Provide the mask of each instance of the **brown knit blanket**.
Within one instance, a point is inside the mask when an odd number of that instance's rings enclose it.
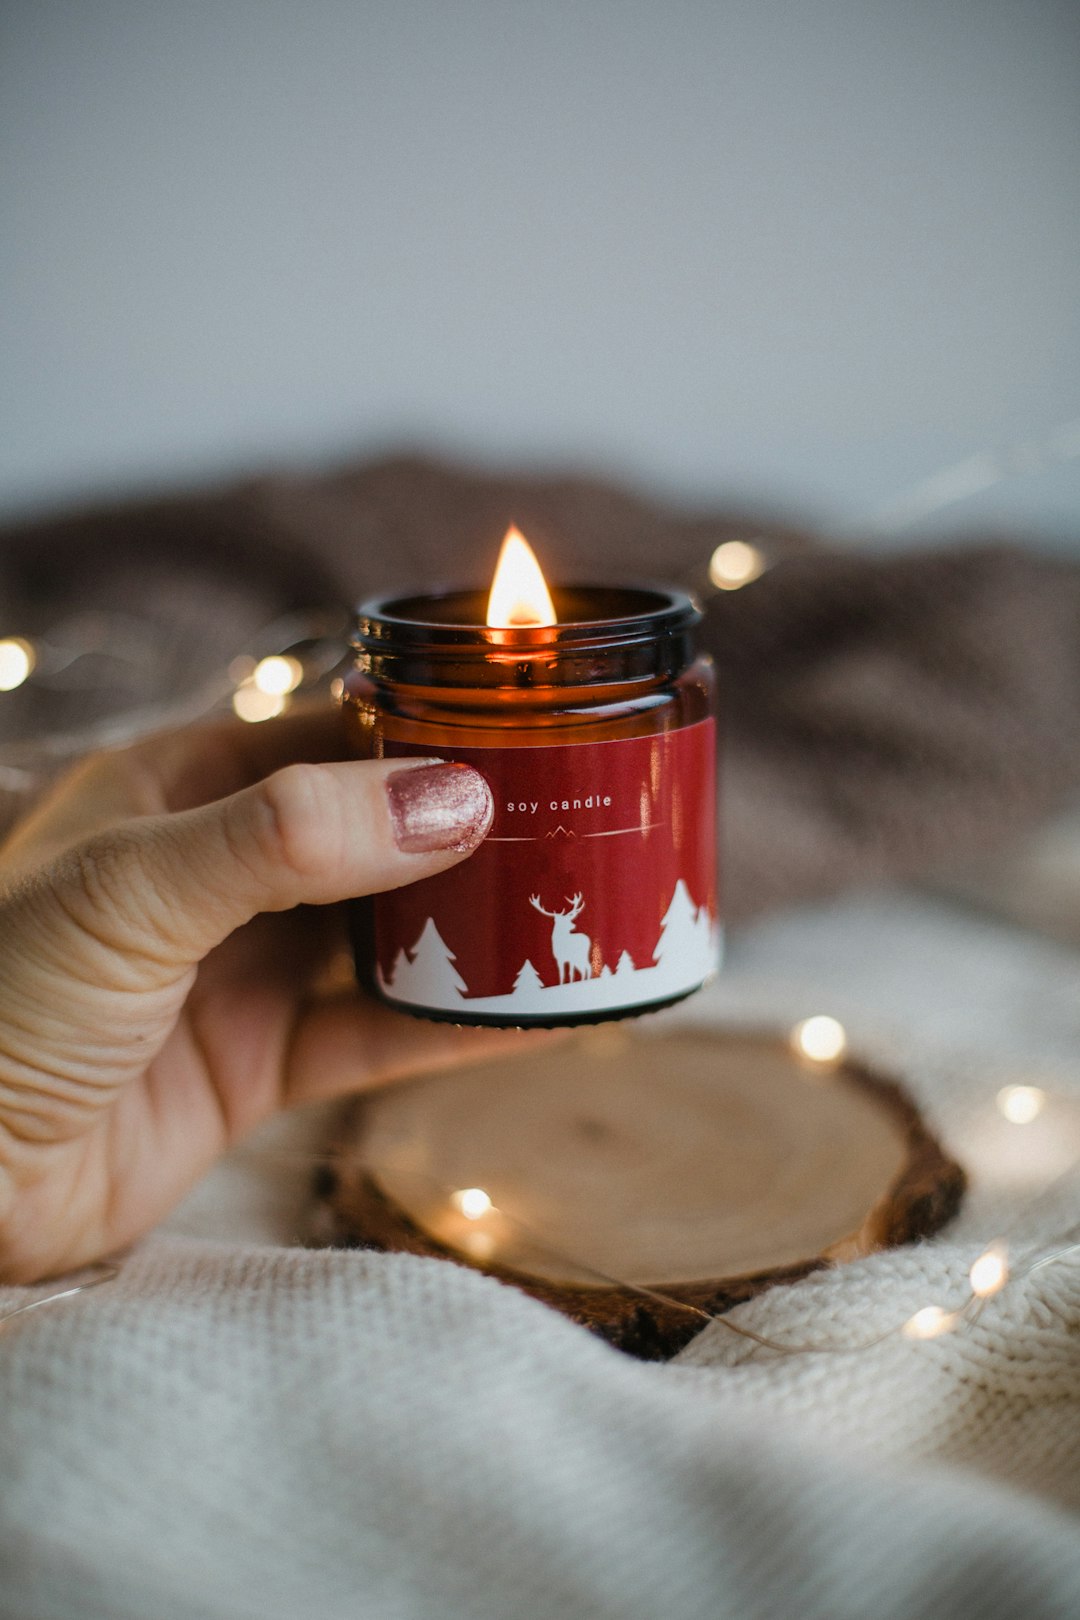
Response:
[[[444,582],[483,582],[506,524],[515,520],[533,541],[554,578],[661,578],[693,587],[706,602],[705,641],[717,661],[726,741],[723,764],[725,914],[735,923],[767,907],[857,884],[944,872],[952,861],[988,852],[1065,801],[1080,779],[1080,565],[1001,544],[879,555],[832,551],[815,537],[741,513],[680,512],[595,480],[474,474],[424,460],[394,459],[311,478],[273,478],[217,492],[104,508],[0,531],[0,634],[50,632],[92,643],[96,614],[130,615],[131,641],[118,664],[114,633],[89,657],[107,666],[107,679],[87,689],[88,664],[0,697],[0,748],[89,723],[101,709],[189,690],[247,648],[262,625],[291,610],[342,606],[370,591]],[[762,546],[773,564],[762,578],[739,591],[716,593],[707,587],[707,561],[718,542],[738,536]],[[0,818],[13,815],[18,798],[10,792]]]

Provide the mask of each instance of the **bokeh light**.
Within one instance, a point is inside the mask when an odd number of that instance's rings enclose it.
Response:
[[[905,1336],[915,1339],[932,1339],[950,1330],[955,1321],[955,1313],[947,1312],[937,1305],[929,1305],[919,1310],[908,1320],[903,1329]]]
[[[232,704],[235,713],[241,720],[251,723],[257,723],[271,719],[281,714],[287,706],[288,700],[284,694],[263,692],[253,684],[244,684],[233,693]]]
[[[456,1207],[467,1219],[478,1220],[492,1208],[492,1201],[487,1192],[480,1188],[472,1187],[455,1192],[452,1196],[452,1201]]]
[[[792,1033],[793,1044],[799,1053],[814,1062],[825,1063],[835,1062],[843,1055],[847,1045],[846,1031],[839,1021],[829,1015],[814,1015],[804,1020],[796,1026]]]
[[[1006,1119],[1015,1124],[1027,1124],[1032,1122],[1042,1111],[1046,1101],[1046,1094],[1041,1088],[1030,1085],[1012,1085],[1002,1088],[997,1095],[997,1106]]]
[[[291,693],[299,686],[303,678],[303,667],[298,659],[290,655],[274,655],[263,658],[256,666],[252,676],[253,685],[263,694],[278,696]]]
[[[724,542],[715,549],[710,560],[708,572],[711,583],[719,590],[735,590],[749,584],[763,573],[767,565],[766,558],[759,548],[745,541],[735,539]]]
[[[0,639],[0,691],[11,691],[22,685],[33,671],[36,661],[36,654],[31,643],[19,637]]]
[[[1008,1268],[1004,1254],[1000,1248],[991,1248],[978,1257],[971,1267],[969,1275],[972,1291],[978,1298],[987,1298],[1000,1290],[1008,1279]]]

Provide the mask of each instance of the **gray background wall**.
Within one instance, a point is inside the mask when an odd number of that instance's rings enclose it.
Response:
[[[1080,412],[1080,9],[1066,0],[711,0],[311,0],[286,6],[273,0],[11,0],[0,8],[0,275],[0,509],[10,511],[96,493],[411,442],[497,460],[594,464],[695,501],[739,495],[851,522],[941,465],[984,449],[1042,437]],[[942,516],[941,523],[993,516],[1050,535],[1080,537],[1080,459],[1010,480]]]

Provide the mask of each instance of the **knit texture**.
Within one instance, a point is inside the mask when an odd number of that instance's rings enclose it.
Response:
[[[129,1257],[117,1282],[10,1322],[0,1334],[0,1616],[7,1620],[201,1620],[205,1617],[545,1620],[565,1617],[802,1620],[1040,1620],[1080,1613],[1080,1266],[1069,1260],[1007,1287],[965,1332],[922,1343],[896,1335],[857,1353],[777,1355],[712,1325],[670,1366],[635,1363],[516,1291],[446,1262],[288,1247],[300,1224],[306,1174],[299,1156],[319,1121],[297,1119],[219,1166],[169,1225]],[[735,1320],[777,1339],[850,1347],[898,1324],[923,1305],[961,1303],[972,1258],[1007,1224],[1017,1260],[1076,1221],[1076,1182],[1041,1191],[1080,1145],[1080,1011],[1075,954],[926,899],[893,893],[772,919],[737,937],[726,976],[678,1015],[691,1020],[790,1020],[818,1010],[843,1017],[859,1047],[900,1069],[934,1124],[975,1175],[965,1213],[942,1237],[775,1289],[739,1310]],[[1033,1080],[1052,1093],[1045,1115],[1028,1127],[1008,1126],[992,1105],[998,1087]],[[7,1289],[2,1307],[37,1291]]]

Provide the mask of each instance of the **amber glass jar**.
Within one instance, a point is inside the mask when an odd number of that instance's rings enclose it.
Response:
[[[694,631],[701,613],[688,595],[661,587],[604,587],[555,590],[557,625],[499,630],[485,626],[481,593],[455,592],[365,602],[358,611],[354,666],[344,681],[342,699],[351,750],[359,757],[436,756],[473,765],[489,779],[496,806],[491,834],[474,854],[451,871],[353,906],[359,972],[379,996],[409,1011],[459,1023],[515,1026],[576,1024],[636,1014],[683,998],[713,974],[717,961],[714,682],[711,661],[695,654]]]

